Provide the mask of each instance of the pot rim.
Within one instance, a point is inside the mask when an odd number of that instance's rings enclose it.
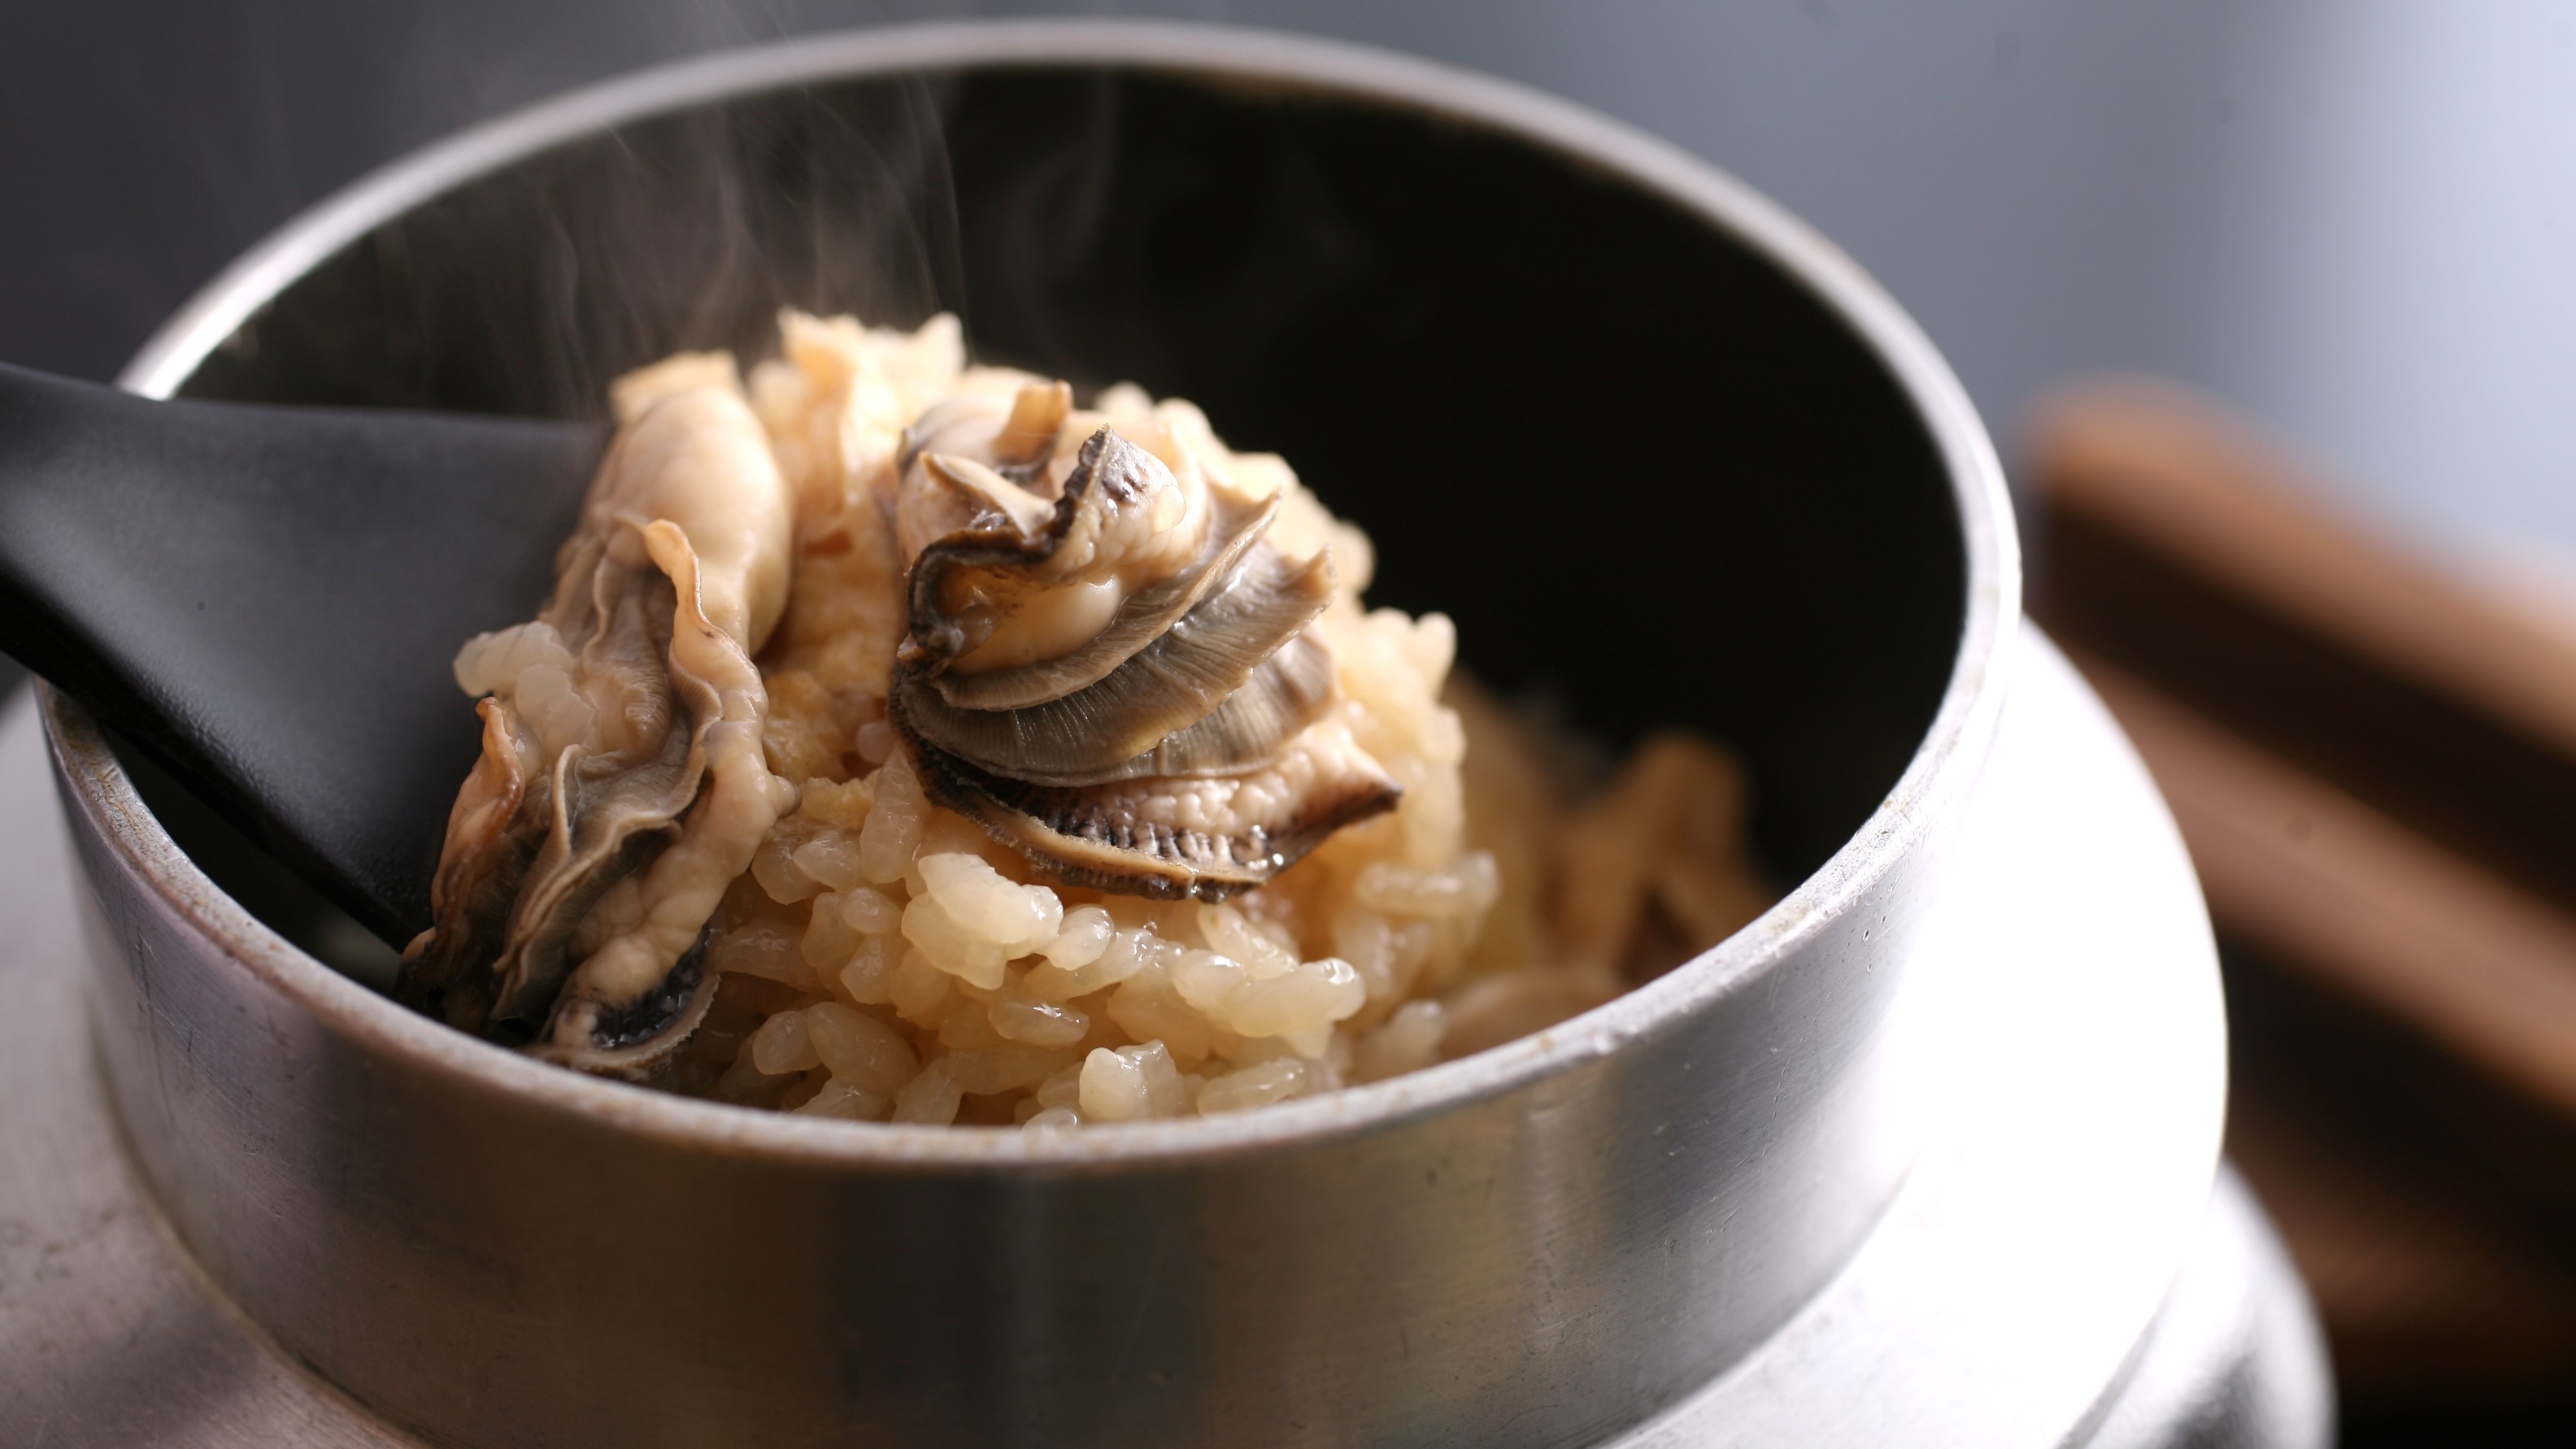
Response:
[[[1398,1077],[1241,1113],[1041,1132],[820,1121],[646,1090],[529,1059],[420,1016],[302,952],[221,892],[158,824],[84,712],[49,689],[43,702],[58,769],[130,868],[230,959],[302,1005],[323,1025],[458,1085],[689,1147],[871,1170],[1072,1171],[1166,1166],[1365,1133],[1484,1100],[1564,1074],[1687,1019],[1763,978],[1848,911],[1913,848],[1979,772],[2008,688],[2004,668],[2020,617],[2020,559],[2001,467],[1965,389],[1912,319],[1845,253],[1764,196],[1668,142],[1533,88],[1366,46],[1241,27],[1123,18],[943,22],[836,32],[687,59],[584,87],[471,127],[381,167],[293,218],[222,271],[157,331],[118,378],[120,387],[167,398],[214,348],[284,288],[375,227],[459,185],[583,135],[731,96],[914,71],[1112,66],[1276,86],[1458,121],[1545,148],[1654,194],[1743,243],[1823,301],[1895,377],[1937,449],[1960,522],[1968,588],[1958,653],[1935,718],[1896,786],[1854,835],[1782,900],[1719,946],[1610,1002],[1529,1037]]]

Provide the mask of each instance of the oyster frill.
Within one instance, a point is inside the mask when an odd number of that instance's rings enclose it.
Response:
[[[1330,715],[1336,697],[1333,654],[1313,625],[1334,597],[1329,553],[1290,559],[1265,536],[1281,505],[1192,466],[1176,471],[1093,414],[1073,413],[1063,383],[1024,387],[1013,401],[963,396],[925,415],[912,431],[895,504],[898,537],[907,558],[908,633],[897,655],[888,709],[933,800],[974,820],[1048,876],[1072,884],[1159,898],[1219,899],[1267,880],[1341,827],[1393,807],[1397,785]]]
[[[619,399],[623,425],[592,485],[579,530],[558,555],[556,593],[535,621],[470,641],[456,662],[460,684],[482,697],[483,752],[456,799],[433,887],[433,925],[406,950],[397,994],[449,1023],[590,1071],[642,1072],[692,1032],[712,998],[716,973],[704,969],[703,935],[726,890],[795,793],[767,769],[761,743],[766,694],[753,658],[784,610],[789,582],[792,503],[760,425],[721,363],[722,383],[708,382],[709,365],[639,375]]]

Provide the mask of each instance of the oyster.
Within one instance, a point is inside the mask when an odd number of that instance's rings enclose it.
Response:
[[[592,485],[580,528],[558,556],[556,593],[535,621],[470,641],[456,661],[460,685],[482,697],[483,751],[457,798],[433,887],[434,924],[406,950],[397,993],[416,1008],[585,1070],[637,1073],[650,1067],[692,1031],[713,997],[714,974],[703,969],[703,938],[722,896],[795,793],[766,768],[760,735],[768,698],[753,658],[786,607],[793,503],[758,422],[733,382],[729,359],[683,358],[631,379],[617,399],[623,425]]]
[[[1071,883],[1162,898],[1219,898],[1265,881],[1341,826],[1392,808],[1400,792],[1386,772],[1328,717],[1336,695],[1332,652],[1312,626],[1334,597],[1330,555],[1289,558],[1266,537],[1280,505],[1188,466],[1181,473],[1095,415],[1072,412],[1064,383],[1024,387],[1005,409],[997,397],[962,397],[925,415],[913,431],[895,504],[898,537],[908,560],[908,634],[897,654],[888,711],[933,799],[975,821],[1046,874]]]

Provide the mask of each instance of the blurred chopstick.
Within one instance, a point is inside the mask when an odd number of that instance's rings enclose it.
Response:
[[[2447,697],[2458,710],[2487,716],[2576,757],[2576,642],[2468,589],[2439,571],[2309,501],[2331,495],[2217,407],[2178,387],[2142,379],[2108,382],[2059,396],[2039,415],[2032,454],[2056,532],[2107,533],[2186,569],[2309,635],[2313,644],[2340,647],[2389,677]]]
[[[2309,972],[2419,1027],[2454,1052],[2477,1059],[2528,1094],[2576,1117],[2576,918],[2494,877],[2360,801],[2200,718],[2126,672],[2097,659],[2078,661],[2146,758],[2189,846],[2216,921],[2281,962]]]
[[[2033,610],[2059,637],[2147,680],[2178,701],[2567,911],[2576,906],[2576,644],[2317,505],[2324,492],[2214,407],[2168,386],[2125,381],[2071,393],[2041,413],[2031,454],[2042,496]]]

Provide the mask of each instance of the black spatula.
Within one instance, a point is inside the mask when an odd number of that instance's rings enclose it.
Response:
[[[449,669],[457,648],[471,634],[528,618],[551,588],[553,551],[571,531],[606,436],[604,427],[435,414],[159,401],[0,364],[0,648],[67,693],[189,785],[368,927],[398,946],[429,922],[428,886],[450,802],[477,750],[477,724]]]

